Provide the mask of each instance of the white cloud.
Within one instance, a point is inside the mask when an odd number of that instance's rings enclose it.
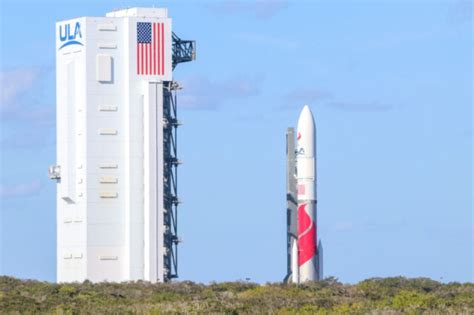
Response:
[[[328,99],[332,98],[332,93],[322,89],[311,87],[309,88],[298,88],[286,94],[285,98],[286,98],[288,102],[311,103],[315,103],[319,101]]]
[[[3,121],[8,120],[19,122],[23,122],[36,125],[43,124],[51,125],[54,120],[54,106],[44,104],[45,94],[44,83],[51,79],[48,75],[52,74],[45,68],[29,67],[6,70],[0,71],[0,85],[1,89],[0,100],[0,117]],[[45,98],[54,98],[51,95]]]
[[[35,148],[53,143],[51,136],[54,132],[55,110],[54,106],[44,102],[53,98],[54,89],[49,89],[52,78],[50,69],[46,67],[25,67],[0,71],[0,85],[1,89],[0,100],[0,124],[2,128],[0,143],[1,149],[31,148]]]
[[[451,6],[448,12],[448,19],[449,23],[454,24],[470,24],[472,28],[473,6],[473,0],[453,0],[450,4]]]
[[[255,0],[253,1],[227,0],[225,1],[221,1],[208,5],[208,7],[210,10],[220,14],[247,15],[255,16],[256,18],[263,19],[267,19],[272,17],[288,7],[288,1],[282,0]]]
[[[293,51],[297,50],[301,48],[301,43],[293,39],[286,38],[263,34],[255,33],[238,33],[234,35],[236,39],[242,40],[249,43],[254,44],[265,46],[269,46],[280,49]]]
[[[354,228],[354,223],[350,221],[339,221],[334,224],[334,230],[339,231],[346,231],[350,230]]]
[[[315,106],[323,106],[334,109],[353,112],[383,112],[390,111],[396,107],[391,104],[383,103],[376,101],[362,102],[340,101],[335,98],[332,93],[324,89],[313,87],[303,87],[290,90],[283,98],[285,102],[281,107],[282,110],[295,107],[296,106],[301,106],[304,104]]]
[[[331,102],[327,104],[330,107],[345,111],[364,112],[383,112],[392,110],[394,108],[392,105],[378,102],[376,100],[371,102],[364,103],[350,102]]]
[[[0,140],[0,150],[21,149],[26,149],[35,150],[49,146],[55,145],[55,134],[54,129],[50,126],[34,126],[32,131],[31,127],[26,131],[16,131],[10,136],[2,135],[2,138]]]
[[[205,77],[201,76],[194,76],[179,81],[183,88],[178,97],[178,104],[180,108],[189,109],[201,109],[214,110],[231,100],[247,98],[254,96],[259,95],[261,91],[261,85],[264,79],[263,76],[245,77],[247,76],[235,76],[221,82],[212,81]]]
[[[10,185],[6,185],[4,184],[0,185],[0,197],[17,197],[31,195],[38,193],[42,188],[41,182],[38,180],[34,180],[30,182],[29,182]]]
[[[5,114],[15,112],[18,108],[18,99],[24,96],[31,89],[38,78],[41,72],[38,68],[19,68],[15,69],[0,72],[0,85],[1,89],[0,100],[0,113]]]

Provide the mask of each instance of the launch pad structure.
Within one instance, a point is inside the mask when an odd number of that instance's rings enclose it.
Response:
[[[294,128],[288,127],[286,135],[286,146],[287,166],[286,183],[287,193],[286,197],[287,205],[287,211],[286,215],[287,219],[287,272],[284,281],[285,283],[290,281],[289,277],[295,276],[292,272],[293,270],[297,270],[297,266],[292,266],[296,261],[291,257],[298,254],[296,253],[292,253],[295,249],[294,243],[297,242],[298,237],[297,232],[297,209],[298,203],[296,198],[297,194],[296,187],[297,187],[295,173],[296,173],[295,136]]]
[[[89,280],[94,282],[107,281],[115,282],[141,280],[153,282],[165,282],[178,277],[178,164],[178,146],[177,129],[180,124],[177,118],[177,92],[180,88],[171,73],[178,64],[195,60],[195,41],[182,40],[172,32],[172,23],[166,8],[131,8],[107,13],[105,17],[84,17],[56,23],[57,127],[57,163],[49,168],[49,177],[57,181],[57,282],[69,282]]]
[[[164,164],[163,177],[164,187],[163,191],[164,209],[164,221],[165,231],[164,243],[165,251],[164,268],[168,271],[164,278],[164,282],[178,277],[178,244],[180,241],[178,235],[178,206],[180,202],[178,195],[178,166],[180,163],[177,153],[178,147],[178,138],[177,129],[180,123],[177,117],[177,92],[180,88],[179,84],[175,81],[166,81],[163,90],[164,95],[163,100],[163,148]],[[187,40],[181,40],[176,34],[172,33],[172,63],[173,71],[179,63],[187,62],[195,60],[195,41]]]

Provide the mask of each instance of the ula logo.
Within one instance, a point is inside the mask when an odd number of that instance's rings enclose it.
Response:
[[[305,151],[303,147],[300,148],[300,149],[296,151],[296,155],[304,155],[305,153]]]
[[[82,37],[81,30],[79,22],[76,22],[74,28],[71,27],[71,24],[60,25],[59,28],[59,36],[60,40],[63,44],[60,46],[59,50],[67,46],[72,45],[79,45],[83,46],[83,44],[77,40],[82,39]]]

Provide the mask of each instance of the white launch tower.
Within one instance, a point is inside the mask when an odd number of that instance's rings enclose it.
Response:
[[[89,280],[94,282],[144,280],[154,282],[167,281],[177,276],[177,170],[178,165],[176,135],[176,84],[173,80],[173,69],[178,63],[193,60],[195,55],[194,41],[181,41],[172,31],[172,23],[165,8],[133,8],[109,13],[104,17],[84,17],[56,23],[57,135],[57,164],[50,167],[50,177],[57,180],[57,282],[67,282]]]

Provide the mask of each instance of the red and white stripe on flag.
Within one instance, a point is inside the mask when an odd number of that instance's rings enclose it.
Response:
[[[164,75],[165,71],[164,31],[165,25],[164,23],[137,22],[137,75]]]

